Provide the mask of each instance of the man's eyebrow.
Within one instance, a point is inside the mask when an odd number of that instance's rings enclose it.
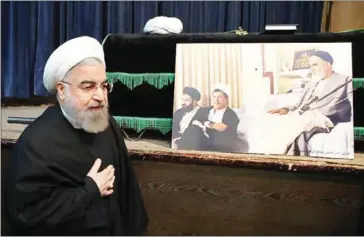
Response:
[[[89,80],[85,80],[80,83],[82,84],[86,84],[97,83],[91,79],[87,79]],[[108,82],[108,79],[106,79],[101,83],[103,84]]]
[[[87,84],[96,83],[94,81],[90,80],[85,80],[80,83],[82,84]]]

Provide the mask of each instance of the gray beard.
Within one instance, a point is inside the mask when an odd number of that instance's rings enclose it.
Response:
[[[109,124],[109,120],[108,105],[104,106],[102,110],[98,111],[78,110],[76,106],[73,105],[75,100],[70,97],[66,97],[64,103],[60,104],[62,109],[65,114],[65,116],[68,120],[75,128],[82,129],[90,133],[98,133],[106,130]]]

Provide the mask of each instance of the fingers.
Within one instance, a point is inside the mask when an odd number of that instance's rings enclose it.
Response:
[[[108,167],[104,169],[101,173],[105,174],[106,175],[110,174],[108,173],[113,173],[114,171],[114,169],[112,165],[109,165]]]
[[[103,190],[102,195],[103,197],[111,195],[113,192],[114,183],[115,179],[115,176],[112,176],[111,180],[107,180],[109,181],[105,184],[105,189]]]
[[[279,113],[281,115],[286,115],[288,111],[284,109],[281,109]]]
[[[110,186],[111,181],[113,184],[114,180],[113,182],[114,173],[110,173],[112,174],[108,174],[108,175],[104,177],[104,183],[105,181],[106,188],[109,188]]]
[[[102,161],[101,163],[101,159],[98,158],[98,160],[97,158],[89,172],[89,174],[96,174],[100,168]]]
[[[111,184],[113,185],[114,179],[115,179],[114,176],[114,170],[113,166],[109,165],[106,169],[101,172],[100,172],[103,178],[102,177],[103,181],[104,189],[109,189]]]
[[[271,109],[273,110],[269,110],[268,113],[273,114],[280,113],[281,109]]]
[[[109,191],[107,190],[112,190],[114,187],[115,176],[112,176],[114,177],[110,180],[109,180],[105,183],[105,187],[104,192]]]
[[[102,176],[103,174],[106,180],[112,180],[110,179],[114,176],[114,172],[115,170],[112,165],[109,165],[106,169],[102,171]]]
[[[111,177],[114,173],[114,167],[111,165],[110,165],[104,169],[98,173],[100,173],[100,175],[101,175],[106,178],[106,177],[110,176],[111,179]]]
[[[103,197],[111,195],[113,193],[113,189],[109,189],[109,190],[104,191],[102,194]]]
[[[101,166],[101,159],[98,158],[93,165],[88,174],[91,178],[93,178],[97,185],[99,189],[102,196],[107,196],[112,194],[113,192],[114,183],[115,179],[114,172],[115,171],[113,166],[111,165],[101,171],[99,171],[99,170]]]
[[[115,186],[113,185],[115,180],[115,176],[113,176],[110,182],[109,188],[113,188]]]

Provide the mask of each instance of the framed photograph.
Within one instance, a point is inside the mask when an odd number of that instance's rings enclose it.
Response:
[[[314,53],[314,52],[318,50],[319,49],[308,49],[306,50],[299,50],[294,53],[293,70],[309,69],[310,67],[309,59]]]
[[[177,149],[237,153],[244,153],[354,159],[352,60],[352,43],[207,43],[177,44],[172,137],[172,148]]]

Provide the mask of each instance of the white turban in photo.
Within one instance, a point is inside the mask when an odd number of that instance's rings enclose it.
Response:
[[[45,66],[43,76],[43,82],[46,89],[51,93],[56,93],[56,88],[57,82],[63,80],[66,74],[75,66],[83,60],[87,58],[94,58],[98,59],[105,65],[104,53],[102,45],[95,39],[91,37],[85,36],[81,36],[67,41],[58,47],[50,56]]]
[[[219,90],[223,92],[230,98],[230,93],[231,95],[230,88],[227,84],[218,84],[213,88],[212,93],[215,90]]]

